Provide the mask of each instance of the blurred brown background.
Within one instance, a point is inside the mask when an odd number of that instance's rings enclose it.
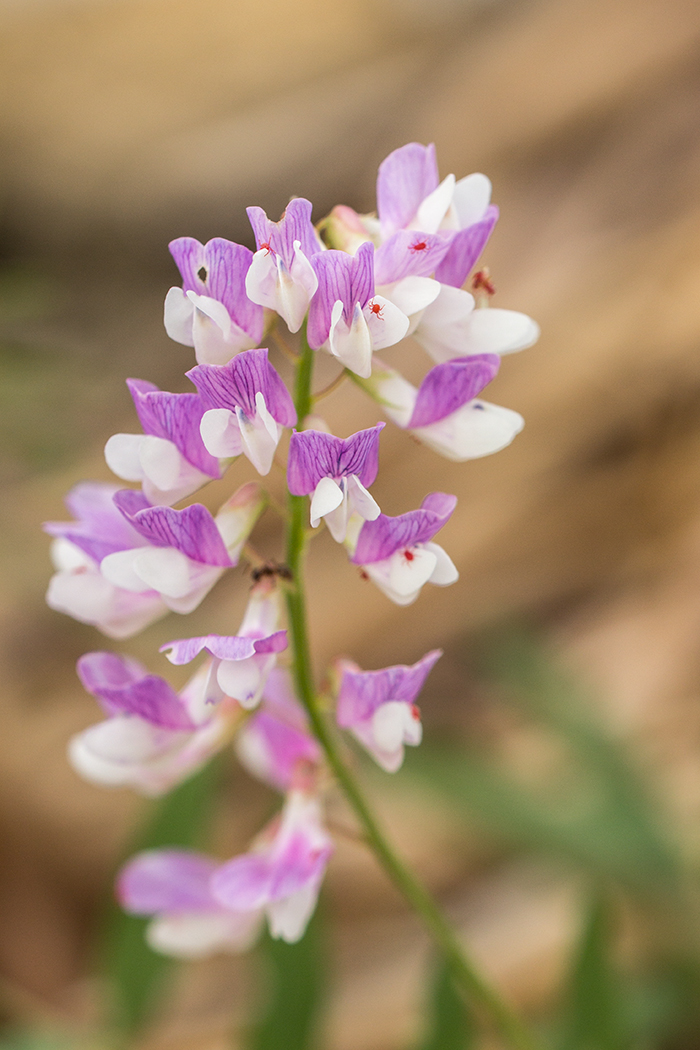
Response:
[[[696,855],[700,792],[700,141],[700,6],[692,0],[543,0],[259,0],[3,0],[0,5],[2,107],[0,111],[0,362],[3,447],[0,760],[0,999],[7,1019],[91,1024],[96,991],[85,975],[98,902],[141,806],[130,794],[88,787],[65,764],[65,739],[96,716],[73,676],[74,660],[103,639],[42,605],[49,567],[40,520],[61,518],[64,492],[81,477],[109,478],[100,451],[111,432],[135,427],[123,376],[135,374],[177,391],[192,355],[162,331],[162,298],[176,276],[166,241],[183,234],[251,241],[243,207],[256,202],[276,217],[291,195],[309,196],[319,220],[336,201],[371,209],[377,165],[390,150],[410,140],[436,141],[441,174],[485,171],[502,216],[485,256],[499,292],[494,304],[529,312],[543,328],[539,345],[505,362],[489,399],[521,411],[528,425],[511,448],[489,459],[455,467],[395,431],[385,433],[377,495],[388,514],[414,507],[431,488],[457,492],[461,502],[443,537],[463,576],[451,592],[428,588],[415,607],[399,611],[360,579],[325,535],[311,559],[312,626],[320,673],[330,655],[344,651],[367,667],[414,660],[433,645],[447,650],[422,704],[427,724],[468,734],[486,723],[517,762],[536,761],[541,742],[482,711],[471,684],[470,655],[479,631],[515,616],[543,626],[563,662],[594,685],[601,719],[630,746]],[[556,870],[504,863],[486,867],[477,842],[397,779],[378,796],[398,840],[467,929],[485,966],[518,1001],[536,1008],[552,994],[573,929],[572,886]],[[416,1032],[422,935],[368,859],[352,846],[341,846],[328,883],[340,956],[326,1034],[329,1050],[391,1050]],[[218,1049],[247,995],[242,963],[225,960],[184,968],[178,1002],[147,1046]],[[241,776],[220,820],[222,849],[241,849],[270,802]],[[190,634],[234,623],[243,603],[242,577],[225,580],[188,623]],[[324,404],[335,432],[345,434],[376,419],[359,391],[343,389]],[[173,617],[124,646],[162,671],[156,645],[182,632],[183,622]],[[418,376],[427,362],[417,346],[400,351],[405,371]],[[266,518],[257,546],[277,554],[280,538]],[[230,477],[204,497],[214,507],[234,484]]]

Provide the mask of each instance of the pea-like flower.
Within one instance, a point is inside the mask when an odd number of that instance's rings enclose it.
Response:
[[[360,385],[380,404],[388,417],[401,428],[409,431],[420,441],[447,458],[459,462],[489,455],[506,447],[523,428],[524,420],[517,412],[480,400],[477,396],[496,374],[500,363],[499,357],[490,353],[466,358],[450,360],[436,366],[427,373],[418,389],[396,371],[376,359],[371,379],[360,381]]]
[[[336,671],[340,677],[337,700],[336,716],[338,725],[351,731],[382,768],[393,773],[401,767],[404,757],[404,745],[417,746],[422,738],[420,712],[415,702],[431,669],[442,654],[442,650],[432,650],[413,666],[398,665],[374,671],[364,671],[351,660],[337,660]]]
[[[205,650],[212,658],[212,674],[216,676],[219,687],[228,696],[234,698],[246,709],[253,709],[260,701],[266,681],[275,664],[277,654],[287,648],[287,631],[278,629],[280,614],[278,593],[273,582],[265,578],[253,588],[238,636],[209,635],[170,642],[161,647],[161,652],[166,652],[171,663],[178,665],[189,663]]]
[[[97,698],[108,718],[74,736],[69,743],[69,757],[74,768],[87,780],[106,786],[128,786],[150,797],[164,794],[206,762],[229,741],[242,714],[238,703],[224,696],[208,666],[201,667],[178,696],[164,678],[151,674],[136,660],[108,652],[91,652],[78,660],[78,674],[86,690]]]
[[[200,365],[186,373],[195,385],[207,408],[201,420],[201,433],[206,449],[214,456],[228,459],[244,453],[262,476],[268,474],[284,427],[296,424],[296,413],[291,397],[278,373],[269,362],[266,347],[243,352],[223,367]]]
[[[203,958],[217,952],[237,953],[247,950],[254,942],[262,926],[262,913],[257,911],[233,911],[220,904],[213,896],[210,886],[213,875],[221,864],[216,859],[193,851],[169,849],[144,851],[131,859],[120,872],[116,885],[116,894],[124,910],[131,914],[153,917],[146,930],[146,940],[153,950],[176,958],[191,959]]]
[[[318,430],[309,430],[293,433],[290,443],[287,477],[289,491],[295,495],[312,495],[310,512],[311,526],[316,528],[323,517],[335,541],[343,542],[346,537],[348,520],[352,513],[358,513],[362,519],[373,520],[380,514],[380,508],[367,489],[375,480],[378,472],[378,453],[379,435],[384,424],[380,423],[375,427],[358,432],[344,440]]]
[[[194,238],[182,237],[171,242],[169,248],[183,278],[182,288],[172,287],[165,299],[164,321],[167,334],[176,341],[195,348],[198,363],[226,364],[236,352],[256,347],[262,338],[264,319],[262,308],[246,295],[246,276],[253,260],[253,254],[247,247],[217,237],[203,245]]]
[[[304,198],[295,198],[289,204],[280,221],[276,223],[268,219],[264,211],[258,207],[248,207],[247,213],[255,235],[257,248],[245,281],[247,295],[251,301],[275,311],[283,318],[291,332],[299,331],[312,298],[318,286],[318,279],[310,261],[322,248],[311,221],[312,204]]]
[[[209,481],[221,476],[220,461],[207,451],[201,437],[200,426],[205,406],[198,394],[188,393],[175,394],[161,391],[151,382],[128,378],[127,383],[144,433],[140,435],[120,433],[112,436],[105,446],[105,458],[110,469],[124,481],[141,482],[145,498],[153,505],[171,505],[194,492]]]
[[[450,585],[458,579],[458,571],[443,548],[432,542],[433,536],[447,523],[453,512],[457,501],[455,496],[438,492],[427,495],[420,508],[395,517],[380,514],[374,521],[364,521],[354,544],[350,534],[347,542],[352,551],[351,562],[361,566],[369,578],[395,603],[402,606],[408,605],[416,600],[423,585],[428,582],[441,586]]]

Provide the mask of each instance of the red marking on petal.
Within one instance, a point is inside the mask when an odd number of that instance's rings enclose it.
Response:
[[[421,251],[426,250],[427,246],[426,241],[420,241],[409,246],[409,250],[414,251]]]
[[[411,707],[411,714],[414,720],[419,721],[421,717],[421,713],[419,707],[414,703]]]
[[[403,553],[404,557],[408,562],[412,562],[415,557],[414,553],[409,549],[405,549]]]

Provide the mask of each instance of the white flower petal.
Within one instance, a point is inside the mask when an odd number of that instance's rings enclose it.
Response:
[[[182,344],[193,347],[194,343],[192,330],[193,324],[194,307],[184,292],[181,287],[173,287],[167,293],[164,306],[164,326],[169,337]]]
[[[347,486],[348,498],[354,510],[366,520],[373,521],[381,514],[380,508],[368,490],[362,484],[356,475],[350,475],[347,480]]]
[[[473,173],[459,180],[455,185],[452,203],[456,211],[459,224],[458,228],[462,229],[474,224],[482,219],[491,199],[492,185],[488,177],[480,173]]]
[[[100,564],[100,573],[114,586],[136,593],[142,593],[151,589],[151,585],[142,578],[136,571],[135,565],[137,556],[145,549],[139,546],[138,548],[115,552],[104,557]]]
[[[403,742],[406,716],[411,717],[408,704],[397,701],[389,701],[380,705],[375,711],[371,719],[373,737],[378,748],[386,752],[395,752]]]
[[[415,219],[410,223],[409,228],[432,234],[437,232],[452,202],[455,186],[455,175],[449,174],[436,189],[424,199],[419,207]]]
[[[358,302],[355,306],[351,323],[349,327],[343,316],[343,303],[338,299],[332,308],[331,323],[328,342],[330,351],[336,357],[349,369],[362,378],[369,378],[372,370],[372,356],[373,344],[366,318],[368,307],[363,314]]]
[[[124,480],[132,482],[140,482],[143,478],[143,471],[140,456],[144,435],[119,433],[114,435],[106,442],[104,453],[106,462],[111,471]]]
[[[295,943],[301,939],[316,905],[318,894],[318,887],[311,884],[281,900],[273,902],[266,908],[270,929],[270,933],[273,938],[282,939],[288,943]]]
[[[206,411],[203,415],[200,424],[200,431],[203,443],[210,454],[220,458],[234,458],[242,453],[242,445],[240,431],[235,414],[228,409],[218,408]]]
[[[265,664],[274,662],[274,653],[271,660],[254,656],[243,660],[221,660],[217,672],[217,682],[226,695],[238,701],[242,707],[249,709],[254,708],[259,703],[264,685],[266,676],[262,671],[269,670]]]
[[[239,953],[251,947],[257,937],[261,923],[261,912],[236,913],[223,911],[207,913],[186,913],[157,916],[146,928],[146,941],[152,949],[163,954],[184,959],[199,959],[221,951]]]
[[[365,307],[363,313],[366,320],[371,338],[371,345],[373,350],[379,350],[394,345],[407,335],[409,327],[409,320],[404,312],[387,299],[380,295],[375,295]]]
[[[440,454],[453,461],[460,462],[490,455],[508,446],[524,426],[523,417],[512,410],[475,399],[436,423],[411,430],[417,439]]]
[[[311,503],[310,514],[310,524],[314,529],[318,526],[321,518],[335,510],[343,503],[344,495],[342,488],[330,477],[325,477],[320,479],[314,491]]]
[[[459,572],[447,553],[442,547],[434,543],[430,542],[425,544],[425,550],[429,551],[436,557],[436,564],[434,570],[429,578],[429,582],[438,586],[447,586],[457,581],[459,577]]]

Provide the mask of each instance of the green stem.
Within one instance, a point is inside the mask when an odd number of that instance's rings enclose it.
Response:
[[[455,978],[465,993],[478,1003],[502,1035],[518,1050],[539,1050],[539,1044],[499,995],[481,976],[466,956],[459,941],[435,900],[396,854],[380,828],[353,774],[344,762],[334,736],[319,709],[313,681],[308,635],[303,576],[306,540],[307,499],[290,493],[286,559],[293,579],[286,593],[294,677],[298,696],[304,705],[314,732],[324,751],[328,762],[362,826],[367,842],[395,885],[420,915],[449,964]],[[296,375],[295,403],[300,423],[310,410],[313,356],[303,332]]]

